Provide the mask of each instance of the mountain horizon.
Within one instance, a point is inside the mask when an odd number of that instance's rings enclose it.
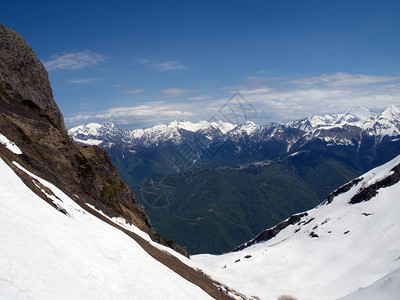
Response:
[[[144,127],[140,128],[120,129],[126,131],[134,131],[139,132],[146,129],[155,128],[175,127],[194,132],[211,126],[220,130],[224,134],[238,126],[247,124],[261,127],[265,127],[272,124],[276,124],[287,125],[328,116],[346,115],[350,115],[359,120],[365,120],[372,117],[383,114],[389,114],[387,113],[394,110],[396,114],[400,109],[400,104],[394,104],[394,103],[379,112],[374,112],[365,106],[357,106],[352,109],[349,109],[342,112],[329,114],[321,114],[323,115],[314,114],[304,118],[283,122],[275,121],[277,122],[271,122],[261,126],[252,120],[247,120],[242,123],[232,123],[222,120],[223,119],[210,121],[203,120],[199,121],[181,120],[176,120],[166,123],[159,123],[152,126]],[[85,126],[92,127],[98,127],[103,124],[105,125],[119,128],[117,123],[109,122],[99,123],[93,122],[74,126],[68,129],[69,132],[74,133],[80,129],[84,128]]]
[[[210,252],[220,253],[231,250],[246,239],[283,218],[318,204],[338,186],[400,154],[400,105],[391,105],[379,113],[373,113],[365,107],[358,107],[344,112],[327,115],[313,115],[304,119],[260,126],[249,120],[239,125],[223,122],[173,122],[143,129],[121,130],[113,124],[87,124],[70,129],[69,134],[75,141],[85,145],[96,144],[108,151],[122,176],[134,191],[139,202],[144,206],[158,231],[188,247],[189,253]],[[214,228],[214,235],[206,234],[208,227]],[[162,189],[166,189],[164,195],[156,191]],[[208,236],[213,236],[212,243]]]

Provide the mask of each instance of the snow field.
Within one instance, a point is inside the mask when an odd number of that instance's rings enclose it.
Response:
[[[0,144],[4,145],[5,147],[14,153],[18,155],[22,154],[22,152],[14,142],[12,142],[5,137],[4,135],[0,133]]]
[[[246,295],[258,296],[262,299],[276,299],[281,295],[290,295],[300,299],[336,299],[356,292],[359,288],[368,286],[400,267],[400,241],[399,237],[400,227],[399,217],[400,213],[400,183],[379,190],[377,196],[366,202],[352,205],[347,203],[360,189],[386,177],[394,166],[400,163],[400,156],[390,162],[363,175],[364,179],[345,193],[338,196],[329,205],[321,205],[308,212],[308,216],[302,218],[303,223],[289,226],[271,240],[254,245],[241,251],[217,256],[209,255],[196,255],[192,257],[193,263],[214,278]],[[312,232],[319,237],[310,237]],[[396,291],[400,296],[400,285]],[[399,298],[387,298],[395,300]]]
[[[56,210],[26,187],[20,179],[4,161],[0,159],[0,219],[2,225],[0,239],[0,299],[210,299],[209,295],[196,286],[187,281],[151,257],[133,240],[123,233],[88,213],[53,185],[35,176],[36,180],[52,190],[56,197],[51,196],[55,203],[66,210],[68,216]],[[15,163],[19,168],[24,169]]]

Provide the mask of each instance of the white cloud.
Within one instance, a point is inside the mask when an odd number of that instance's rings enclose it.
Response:
[[[270,89],[272,88],[268,88],[264,87],[266,88],[258,88],[246,90],[242,90],[241,93],[243,95],[260,95],[268,93],[274,90]]]
[[[190,93],[194,93],[199,91],[196,89],[175,88],[166,88],[168,89],[164,89],[160,92],[162,92],[162,96],[166,98],[174,98],[179,97],[185,94]]]
[[[78,84],[87,83],[103,79],[101,78],[83,78],[79,79],[71,79],[67,81],[71,83]]]
[[[144,89],[129,89],[121,91],[124,93],[131,94],[141,93],[142,92],[146,90]]]
[[[292,80],[284,78],[268,81],[250,78],[246,78],[238,91],[257,112],[252,120],[259,124],[266,124],[272,121],[284,122],[309,116],[313,114],[319,114],[341,112],[359,106],[365,106],[373,110],[379,111],[391,104],[400,104],[400,79],[397,75],[384,76],[354,75],[342,73],[303,78]],[[217,94],[213,95],[208,92],[209,96],[195,96],[185,94],[199,92],[195,89],[173,88],[162,90],[161,96],[169,98],[187,96],[182,102],[177,102],[172,99],[168,101],[148,102],[138,106],[113,108],[100,113],[83,114],[66,119],[68,125],[76,125],[89,122],[113,122],[119,124],[132,124],[132,128],[139,126],[151,126],[157,123],[168,122],[175,120],[186,120],[197,121],[214,119],[228,121],[221,112],[221,108],[227,104],[232,95],[230,89],[226,90],[222,96]]]
[[[123,86],[123,84],[116,84],[111,87],[113,88],[119,88]]]
[[[346,73],[342,73],[338,72],[333,74],[326,74],[319,76],[309,77],[292,80],[288,81],[288,82],[296,84],[305,85],[318,85],[323,84],[329,86],[356,86],[376,84],[396,81],[400,80],[400,75],[381,76],[361,75],[355,75]]]
[[[191,97],[187,98],[188,100],[199,101],[204,100],[208,100],[212,99],[212,97],[206,96],[194,96],[196,97]]]
[[[75,125],[92,122],[112,122],[118,124],[145,124],[149,126],[159,123],[166,122],[173,120],[179,120],[188,119],[194,116],[196,114],[188,110],[189,106],[181,103],[177,104],[167,104],[161,101],[156,101],[154,102],[149,102],[141,105],[128,107],[120,107],[112,108],[102,112],[94,113],[80,114],[66,119],[67,124],[74,126]]]
[[[396,87],[392,85],[352,87],[347,86],[323,85],[318,86],[303,86],[285,89],[270,89],[266,88],[264,92],[260,88],[240,91],[245,98],[259,111],[258,115],[262,122],[277,121],[283,122],[295,119],[303,118],[314,114],[318,114],[339,112],[359,106],[365,106],[371,109],[382,109],[387,106],[394,103],[400,103],[400,86]]]
[[[254,88],[262,87],[263,88],[267,85],[275,85],[275,84],[284,82],[289,79],[286,77],[265,77],[253,76],[250,76],[246,77],[243,83],[231,86],[226,86],[221,88],[222,90],[226,90],[234,92],[236,92],[239,90]]]
[[[187,67],[179,63],[181,62],[178,61],[168,61],[164,62],[158,63],[153,64],[153,67],[161,71],[165,71],[181,69],[187,69]]]
[[[98,63],[106,61],[108,58],[107,56],[89,51],[88,49],[84,51],[67,53],[61,54],[53,55],[48,61],[44,62],[44,65],[48,71],[60,69],[65,70],[72,70],[81,69],[88,66],[97,64]]]

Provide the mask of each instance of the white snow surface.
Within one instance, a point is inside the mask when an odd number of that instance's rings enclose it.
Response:
[[[341,300],[388,300],[399,299],[400,295],[400,269],[398,269],[369,286],[361,289],[350,295],[340,299]]]
[[[86,140],[79,139],[75,139],[76,142],[87,145],[99,145],[104,142],[102,141],[104,140],[90,139],[90,138]]]
[[[53,192],[55,196],[48,195],[58,207],[66,210],[67,215],[53,208],[30,190],[4,161],[0,159],[0,217],[1,223],[0,246],[0,299],[204,299],[211,299],[209,295],[148,255],[135,241],[122,232],[90,214],[79,206],[55,186],[30,173],[15,163],[19,167]]]
[[[372,135],[381,137],[388,136],[395,136],[400,135],[400,105],[389,105],[382,113],[378,114],[373,113],[365,107],[357,107],[351,110],[348,110],[342,113],[323,115],[314,115],[306,119],[295,121],[291,121],[285,124],[291,127],[298,128],[307,132],[313,133],[320,130],[327,130],[335,128],[342,128],[345,126],[354,126],[368,132]]]
[[[141,230],[137,227],[131,224],[127,223],[125,219],[121,217],[115,217],[111,218],[105,214],[100,210],[96,209],[93,205],[87,203],[85,204],[98,212],[111,221],[127,230],[128,230],[136,234],[148,242],[153,246],[157,248],[162,251],[174,256],[187,265],[193,267],[193,264],[191,264],[190,259],[177,252],[170,248],[162,245],[156,242],[152,241],[149,235],[145,232]]]
[[[17,155],[22,154],[22,152],[14,142],[12,142],[6,137],[0,133],[0,144],[4,145],[5,147]]]
[[[103,133],[105,129],[109,131],[109,132],[117,130],[117,129],[114,124],[110,123],[101,124],[97,123],[89,123],[89,124],[77,126],[70,129],[69,132],[71,134],[77,133],[82,134],[84,134],[92,136],[96,136],[100,134],[102,131]]]
[[[248,296],[257,296],[261,299],[277,299],[282,295],[290,295],[299,299],[311,300],[316,299],[337,299],[354,293],[361,288],[369,286],[400,267],[400,241],[399,237],[400,227],[400,183],[379,190],[377,195],[368,201],[355,204],[349,204],[350,199],[362,188],[366,187],[390,175],[393,167],[400,163],[400,155],[391,161],[363,175],[363,180],[346,192],[335,197],[330,204],[323,204],[307,212],[309,216],[304,216],[299,223],[286,227],[275,237],[267,241],[256,244],[241,251],[218,255],[196,255],[191,257],[192,263],[217,280]],[[381,293],[380,297],[360,298],[348,298],[352,299],[386,299],[399,300],[398,286],[394,297],[386,281],[395,281],[389,285],[394,288],[399,279],[398,271],[370,287],[359,291],[360,295],[367,293]],[[312,232],[319,237],[310,237]]]
[[[233,130],[232,134],[239,134],[243,133],[247,135],[251,135],[260,130],[261,128],[260,126],[256,124],[252,121],[247,121],[242,125],[240,125],[235,128],[235,130]]]

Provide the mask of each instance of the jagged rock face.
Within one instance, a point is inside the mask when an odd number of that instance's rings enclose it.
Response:
[[[56,121],[61,130],[66,131],[63,117],[57,105],[54,100],[47,72],[42,63],[37,58],[33,50],[17,32],[0,24],[0,75],[15,91],[19,92],[24,99],[28,99],[34,102]]]
[[[151,235],[152,226],[142,207],[138,205],[132,193],[127,186],[119,177],[117,170],[112,164],[109,155],[99,147],[83,147],[75,144],[68,136],[48,114],[31,100],[25,99],[8,84],[0,79],[0,132],[15,142],[22,151],[22,155],[11,155],[8,150],[0,149],[0,157],[11,165],[11,161],[16,161],[35,174],[55,184],[79,203],[83,204],[88,203],[112,217],[123,217]]]
[[[24,154],[18,155],[13,154],[0,144],[0,157],[11,166],[14,160],[38,176],[54,184],[60,188],[80,205],[91,204],[110,217],[122,217],[142,230],[148,233],[153,240],[168,246],[172,242],[167,240],[155,233],[150,221],[142,206],[138,204],[132,192],[126,184],[120,177],[107,152],[99,147],[95,146],[82,146],[75,144],[67,134],[62,115],[53,99],[52,92],[46,71],[31,49],[19,34],[12,30],[0,24],[0,133],[16,143]],[[185,249],[173,243],[172,248],[187,256]],[[28,186],[32,186],[32,182],[25,182]]]

